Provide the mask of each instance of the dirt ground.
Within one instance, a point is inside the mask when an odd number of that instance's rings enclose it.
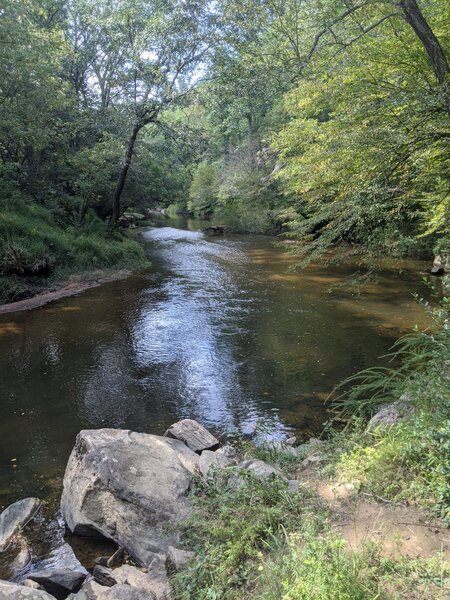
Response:
[[[334,484],[319,478],[316,467],[312,466],[298,474],[303,484],[314,490],[330,510],[335,528],[347,542],[350,548],[355,551],[362,548],[368,541],[373,541],[380,545],[382,555],[388,557],[430,558],[440,552],[450,564],[450,529],[441,521],[434,519],[418,508],[395,503],[363,493],[356,493],[350,484]]]

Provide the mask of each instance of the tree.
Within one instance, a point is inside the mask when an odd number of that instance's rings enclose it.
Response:
[[[158,123],[163,111],[185,98],[192,87],[198,84],[200,74],[196,69],[205,59],[213,31],[214,19],[208,2],[204,0],[166,0],[147,2],[139,0],[122,0],[112,5],[105,1],[84,3],[84,10],[89,10],[92,16],[89,24],[96,51],[90,67],[89,77],[92,89],[96,94],[100,110],[118,113],[128,131],[124,155],[112,196],[112,208],[111,223],[116,223],[121,213],[121,198],[140,131],[148,125]]]

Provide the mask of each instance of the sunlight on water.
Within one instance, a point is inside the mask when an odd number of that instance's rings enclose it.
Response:
[[[0,504],[25,495],[47,496],[54,493],[76,435],[81,428],[118,427],[161,434],[174,421],[187,417],[197,419],[217,432],[235,431],[250,435],[260,431],[275,438],[294,432],[304,436],[318,431],[329,415],[325,400],[336,383],[357,370],[376,363],[399,334],[417,323],[425,324],[424,312],[411,298],[421,279],[420,263],[404,263],[402,275],[386,268],[381,282],[367,287],[360,296],[344,282],[350,268],[310,266],[306,271],[288,272],[294,261],[271,238],[252,236],[206,237],[201,231],[162,226],[143,232],[152,265],[147,272],[88,291],[75,298],[68,298],[34,311],[0,318],[1,379],[0,384]]]

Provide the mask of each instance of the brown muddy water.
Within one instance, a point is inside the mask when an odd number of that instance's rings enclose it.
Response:
[[[346,285],[330,290],[331,286],[344,282],[350,268],[314,267],[295,273],[287,271],[293,260],[269,238],[256,236],[205,237],[192,222],[146,230],[144,234],[152,265],[147,271],[35,310],[0,317],[0,508],[10,502],[33,494],[45,499],[59,494],[64,467],[78,431],[84,428],[112,427],[161,434],[170,423],[182,418],[195,418],[216,432],[252,433],[256,427],[277,438],[293,431],[301,436],[317,432],[330,415],[324,401],[336,383],[359,369],[375,364],[400,333],[426,321],[424,313],[411,294],[419,290],[425,263],[409,262],[402,264],[402,271],[386,270],[380,281],[363,289],[363,295],[354,295],[355,290]]]

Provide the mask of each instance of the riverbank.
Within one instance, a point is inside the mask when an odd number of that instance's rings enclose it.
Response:
[[[118,281],[126,278],[133,274],[131,270],[121,269],[117,271],[94,271],[81,274],[73,274],[66,280],[54,284],[55,288],[25,299],[0,305],[0,315],[15,313],[35,309],[60,299],[77,295],[85,291],[113,281]]]
[[[105,600],[110,599],[143,600],[257,600],[444,600],[450,590],[450,532],[444,522],[417,508],[383,499],[358,489],[354,484],[326,472],[329,465],[346,452],[329,442],[312,438],[300,445],[295,438],[259,445],[240,439],[218,439],[197,422],[187,419],[171,425],[163,437],[111,429],[84,431],[79,433],[65,472],[60,511],[71,536],[53,535],[51,546],[36,545],[36,535],[44,538],[39,499],[20,500],[0,515],[0,564],[2,577],[12,582],[0,581],[0,590],[13,600],[20,600],[26,588],[33,588],[37,600]],[[105,540],[93,558],[82,552],[83,537],[95,533]],[[118,545],[108,548],[106,540]]]
[[[0,303],[9,303],[27,300],[35,296],[42,295],[70,286],[66,293],[71,293],[72,278],[82,281],[94,280],[99,270],[109,273],[113,271],[131,270],[148,265],[140,239],[132,234],[128,235],[112,229],[92,212],[88,211],[82,223],[67,225],[63,225],[58,214],[54,211],[28,201],[25,196],[20,202],[12,203],[0,213]],[[20,305],[15,310],[21,310]],[[25,302],[24,307],[30,306]]]

